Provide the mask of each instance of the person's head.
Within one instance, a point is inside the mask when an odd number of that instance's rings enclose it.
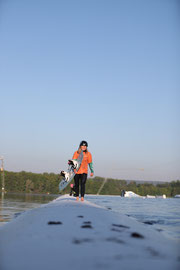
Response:
[[[84,140],[80,142],[79,148],[84,152],[88,151],[87,150],[88,145],[87,141],[84,141]]]

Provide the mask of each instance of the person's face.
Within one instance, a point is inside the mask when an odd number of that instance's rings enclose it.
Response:
[[[85,146],[81,146],[82,151],[86,151],[87,147]]]

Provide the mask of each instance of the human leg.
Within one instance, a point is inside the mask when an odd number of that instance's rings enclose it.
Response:
[[[79,182],[80,176],[81,175],[77,174],[74,176],[74,180],[75,186],[74,185],[75,195],[77,197],[79,197]]]
[[[80,181],[81,185],[81,198],[84,198],[85,192],[85,186],[87,178],[87,173],[86,175],[85,173],[81,175],[81,183]]]

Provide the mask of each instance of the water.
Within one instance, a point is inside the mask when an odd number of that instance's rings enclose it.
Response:
[[[87,195],[86,199],[94,203],[107,208],[111,208],[112,210],[130,216],[134,218],[140,222],[145,223],[145,226],[149,226],[157,230],[161,231],[165,236],[170,238],[174,240],[180,240],[180,199],[169,198],[165,199],[158,198],[154,199],[132,198],[123,198],[119,196],[99,196]],[[22,212],[39,206],[42,204],[47,203],[55,199],[59,195],[42,195],[20,194],[6,194],[0,197],[0,226],[8,222]]]
[[[134,218],[140,222],[152,227],[156,230],[161,231],[165,236],[174,240],[180,240],[180,199],[170,198],[165,199],[159,198],[149,199],[151,198],[142,199],[144,198],[126,198],[118,196],[87,196],[88,200],[106,208],[110,208],[114,211],[127,215]]]
[[[47,203],[59,196],[57,195],[45,195],[19,194],[3,194],[5,195],[0,194],[0,226],[1,226],[8,222],[12,219],[17,216],[21,213],[29,209],[35,208],[41,206],[39,205]]]

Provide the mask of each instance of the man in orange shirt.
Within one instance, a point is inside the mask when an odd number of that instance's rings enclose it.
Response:
[[[88,151],[87,146],[88,148],[88,143],[85,141],[81,141],[78,151],[75,152],[73,156],[73,160],[77,160],[78,157],[82,150],[83,152],[83,159],[81,165],[74,178],[75,186],[74,188],[75,192],[76,200],[79,200],[79,183],[81,186],[81,201],[84,201],[85,190],[85,186],[87,178],[88,170],[88,165],[89,165],[91,172],[90,176],[93,177],[94,173],[92,160],[92,156],[90,152]]]

